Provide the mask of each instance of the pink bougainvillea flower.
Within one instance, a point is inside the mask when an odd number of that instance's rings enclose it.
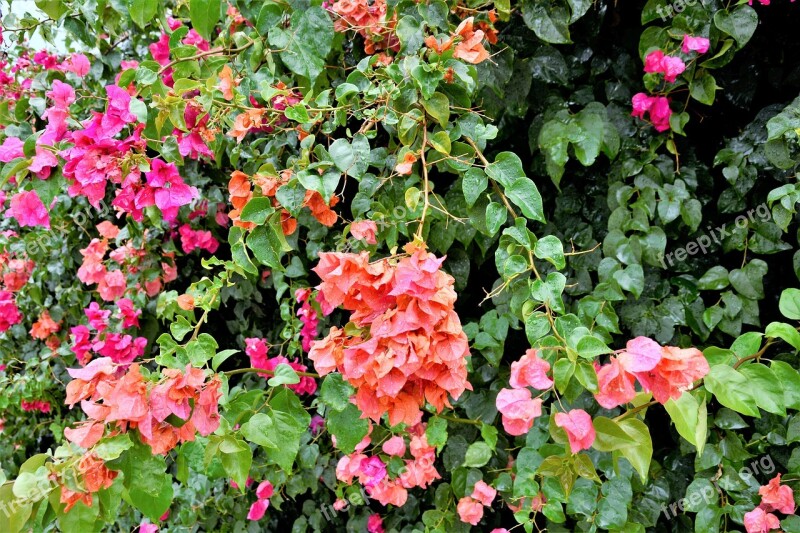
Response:
[[[702,353],[695,348],[683,349],[666,345],[662,350],[662,357],[656,366],[650,371],[634,373],[636,377],[645,390],[651,391],[657,402],[664,404],[671,398],[678,399],[684,390],[688,390],[693,382],[704,377],[710,370],[709,364]]]
[[[394,436],[383,443],[382,448],[383,452],[391,456],[398,456],[402,457],[405,453],[406,449],[405,439],[401,436]]]
[[[58,159],[53,152],[40,146],[37,146],[35,154],[28,168],[30,172],[34,173],[41,179],[47,179],[50,175],[52,168],[58,166]]]
[[[50,228],[50,220],[49,213],[39,197],[36,191],[22,191],[14,195],[11,199],[9,210],[5,214],[6,218],[15,218],[21,227],[28,227],[42,226],[48,229]]]
[[[268,499],[257,499],[251,506],[247,515],[247,519],[253,521],[257,521],[262,519],[266,512],[268,508],[270,503]]]
[[[384,533],[383,521],[380,515],[375,513],[370,515],[367,522],[367,533]]]
[[[695,37],[685,34],[682,43],[682,51],[687,54],[693,51],[703,54],[708,51],[710,44],[709,39],[702,37]]]
[[[672,111],[669,105],[669,98],[660,96],[658,97],[654,97],[650,110],[650,119],[655,129],[660,132],[666,131],[670,129],[670,116],[672,115]]]
[[[744,522],[746,533],[768,533],[773,530],[780,528],[780,522],[777,516],[766,512],[762,508],[758,507],[744,515]]]
[[[629,372],[643,372],[651,370],[657,365],[662,356],[662,347],[654,341],[646,337],[640,336],[628,341],[625,350],[619,354],[618,360],[623,369]]]
[[[541,416],[541,412],[542,400],[539,398],[533,399],[530,390],[526,388],[524,389],[501,389],[496,398],[496,406],[502,417],[502,421],[505,431],[511,435],[522,435],[528,432],[533,425],[535,418]]]
[[[779,473],[775,478],[771,479],[767,485],[760,487],[759,494],[763,498],[760,505],[766,512],[778,511],[784,514],[794,514],[795,506],[795,502],[793,492],[790,486],[780,484],[781,474]]]
[[[471,497],[479,502],[486,507],[490,507],[497,493],[496,489],[487,484],[482,479],[475,484]]]
[[[510,383],[511,387],[516,388],[532,387],[541,390],[545,390],[551,388],[555,382],[546,375],[550,370],[550,364],[539,357],[537,350],[533,349],[529,349],[519,361],[512,362],[511,367]]]
[[[257,498],[262,499],[267,499],[271,498],[274,492],[274,488],[270,481],[266,480],[261,482],[258,486],[256,490],[256,494]]]
[[[678,57],[665,55],[662,50],[656,50],[646,55],[644,63],[644,71],[647,73],[663,73],[665,81],[672,83],[676,80],[677,76],[684,72],[685,66],[683,60]]]
[[[12,160],[12,159],[24,157],[24,152],[23,148],[24,144],[18,137],[7,137],[0,146],[0,162],[6,163]]]
[[[180,176],[174,163],[166,163],[159,159],[153,159],[151,163],[151,171],[146,173],[147,185],[154,190],[154,203],[161,210],[165,220],[171,221],[175,219],[181,206],[186,205],[199,196],[198,189],[187,185]]]
[[[482,518],[484,513],[483,506],[479,501],[467,496],[460,499],[457,505],[457,511],[461,521],[476,526]]]
[[[60,66],[64,71],[71,72],[81,77],[86,76],[89,72],[91,66],[87,57],[83,54],[79,53],[75,53],[65,60]]]
[[[560,412],[555,415],[555,424],[565,430],[569,441],[570,448],[573,454],[586,449],[590,448],[595,439],[595,430],[593,426],[591,416],[582,409],[573,409],[566,413]]]
[[[139,525],[138,529],[139,533],[155,533],[157,532],[159,528],[155,524],[144,522],[143,522]]]
[[[377,230],[377,225],[374,221],[368,220],[359,221],[353,222],[350,227],[350,231],[355,239],[364,241],[368,244],[373,245],[377,244],[376,236]]]
[[[609,363],[603,366],[597,371],[598,387],[598,391],[595,395],[595,398],[601,406],[607,409],[611,409],[632,401],[636,394],[634,386],[635,376],[625,371],[616,357],[611,357]]]

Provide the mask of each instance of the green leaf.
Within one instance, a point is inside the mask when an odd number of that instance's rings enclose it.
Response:
[[[690,95],[696,100],[706,105],[712,105],[715,98],[715,92],[719,87],[716,85],[715,78],[704,70],[700,75],[694,78],[691,83],[690,90]]]
[[[534,248],[534,255],[538,258],[546,260],[555,266],[556,269],[561,270],[565,268],[566,264],[566,260],[564,254],[562,242],[556,236],[548,235],[538,240]]]
[[[328,151],[331,156],[336,167],[343,173],[352,175],[352,169],[355,159],[355,153],[353,148],[347,140],[340,138],[333,142],[330,146]]]
[[[350,384],[344,381],[340,373],[331,373],[325,377],[320,388],[320,400],[328,406],[337,411],[343,411],[350,403],[350,397],[354,394],[355,390]]]
[[[472,167],[464,175],[462,182],[462,189],[468,207],[472,207],[478,199],[483,191],[485,191],[488,185],[488,179],[485,172],[481,169]]]
[[[401,53],[408,55],[412,55],[421,47],[424,42],[425,31],[423,23],[411,16],[404,16],[398,21],[395,32],[401,44]]]
[[[426,112],[437,122],[444,127],[448,124],[450,113],[450,105],[448,97],[442,93],[436,91],[430,99],[422,99],[422,105]]]
[[[117,459],[106,463],[109,468],[122,471],[124,475],[123,480],[131,504],[149,518],[151,522],[156,523],[159,518],[171,505],[173,496],[172,477],[167,472],[165,457],[153,454],[149,445],[137,444],[127,450]]]
[[[63,15],[69,11],[69,7],[61,0],[35,0],[35,5],[52,19],[57,20]]]
[[[584,358],[592,361],[602,354],[611,353],[612,351],[603,341],[598,338],[591,335],[586,335],[579,340],[576,346],[576,349],[579,355]]]
[[[94,453],[101,459],[105,461],[116,459],[121,456],[121,454],[133,446],[133,442],[128,434],[123,434],[103,439],[95,446]]]
[[[254,255],[258,261],[267,266],[274,269],[283,270],[280,260],[282,253],[281,243],[274,230],[270,225],[256,227],[246,239],[247,246],[252,250]]]
[[[269,42],[273,47],[281,49],[280,57],[284,64],[294,73],[309,79],[312,85],[323,71],[325,66],[324,60],[330,51],[334,35],[333,23],[328,12],[317,6],[294,12],[291,18],[291,24],[288,30],[275,26],[268,34]]]
[[[545,4],[534,2],[527,2],[523,4],[522,15],[525,23],[539,38],[548,43],[555,44],[567,44],[571,43],[569,30],[569,24],[570,16],[566,9],[549,3]]]
[[[203,37],[208,40],[213,40],[213,31],[220,19],[221,14],[222,0],[189,0],[189,14],[193,28]]]
[[[268,384],[273,387],[281,385],[288,385],[300,383],[300,378],[296,371],[292,367],[287,364],[281,362],[275,369],[273,377],[268,380]]]
[[[784,390],[784,402],[787,408],[800,410],[800,373],[794,368],[786,362],[773,360],[770,364],[771,369],[780,381]]]
[[[222,363],[226,360],[232,355],[239,353],[239,350],[233,349],[227,349],[217,353],[212,359],[212,369],[216,371]]]
[[[755,10],[747,5],[741,5],[730,11],[726,9],[717,11],[714,15],[714,24],[719,30],[735,39],[740,49],[750,40],[758,25],[758,16]]]
[[[771,338],[779,338],[787,342],[795,348],[795,350],[800,350],[800,332],[795,328],[788,324],[780,322],[772,322],[765,328],[765,336]]]
[[[634,445],[636,441],[615,421],[605,417],[599,416],[594,418],[592,422],[595,429],[596,437],[592,447],[598,451],[607,452],[619,450],[625,447]]]
[[[488,463],[492,456],[492,449],[486,442],[480,441],[471,444],[466,451],[464,466],[480,468],[481,467]]]
[[[254,414],[250,419],[241,426],[240,430],[245,439],[261,446],[271,449],[276,449],[279,447],[277,442],[273,441],[275,434],[274,426],[272,418],[267,414],[258,412]]]
[[[786,416],[783,385],[780,379],[774,374],[770,368],[760,363],[750,363],[740,367],[739,372],[748,380],[751,392],[758,406],[766,411],[782,416]]]
[[[545,222],[541,196],[534,182],[526,177],[522,177],[515,180],[505,191],[508,198],[521,209],[523,215],[529,219]]]
[[[618,450],[621,455],[625,457],[629,461],[639,474],[642,483],[646,483],[648,478],[649,468],[653,453],[652,441],[649,430],[643,421],[636,418],[628,418],[619,422],[619,426],[632,438],[635,444],[631,446],[626,446]]]
[[[274,435],[270,433],[270,439],[279,444],[279,448],[270,452],[267,457],[268,462],[276,464],[286,472],[290,472],[300,445],[300,438],[308,429],[311,417],[305,409],[295,393],[287,388],[281,388],[269,402],[273,421]]]
[[[245,441],[229,435],[222,440],[219,445],[220,459],[226,474],[231,478],[241,487],[245,487],[252,462],[252,451]]]
[[[438,131],[428,136],[428,141],[435,150],[445,155],[449,155],[451,150],[451,143],[450,138],[447,132],[443,131]]]
[[[679,434],[685,439],[696,447],[698,456],[701,456],[707,439],[707,412],[705,400],[699,401],[693,395],[688,392],[683,392],[677,400],[669,399],[665,405],[665,408],[670,416]]]
[[[705,388],[714,395],[721,404],[740,413],[760,418],[758,407],[747,378],[732,367],[725,365],[717,365],[712,367],[704,379]]]
[[[192,365],[196,367],[200,367],[205,366],[207,362],[213,358],[219,347],[214,337],[206,333],[201,333],[197,338],[189,342],[186,346],[187,354]]]
[[[784,317],[794,320],[800,320],[800,289],[792,288],[783,290],[781,294],[779,302],[779,310]]]
[[[494,236],[506,221],[508,215],[504,206],[496,202],[490,202],[486,207],[486,227],[489,235]]]
[[[328,429],[336,438],[336,447],[344,453],[347,454],[354,452],[355,448],[367,434],[369,430],[369,425],[368,420],[361,418],[361,412],[355,405],[348,403],[347,407],[340,411],[330,411],[327,415],[327,425]]]
[[[448,431],[448,423],[446,419],[439,417],[433,417],[428,420],[428,424],[426,428],[426,435],[428,442],[431,446],[436,446],[440,451],[447,441]]]

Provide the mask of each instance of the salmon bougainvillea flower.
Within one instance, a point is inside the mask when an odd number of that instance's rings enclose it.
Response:
[[[411,175],[413,168],[413,164],[418,160],[415,154],[411,152],[406,152],[403,157],[402,161],[398,163],[395,167],[395,172],[401,175]]]
[[[496,489],[493,488],[482,480],[476,482],[471,497],[479,502],[486,507],[490,507],[497,493]]]
[[[665,404],[670,398],[676,399],[696,381],[704,377],[710,370],[709,364],[701,352],[695,348],[683,349],[666,345],[662,350],[662,356],[658,363],[652,370],[644,372],[638,372],[634,374],[645,390],[652,392],[654,398],[660,403]]]
[[[597,369],[598,390],[594,397],[600,405],[607,409],[611,409],[629,402],[633,400],[636,394],[635,385],[635,376],[627,372],[622,366],[616,357],[611,357],[609,363]]]
[[[555,424],[565,430],[569,441],[570,448],[573,454],[585,449],[589,449],[595,440],[595,430],[593,426],[591,416],[582,409],[574,409],[567,412],[560,412],[555,414]]]
[[[541,390],[546,390],[553,386],[554,382],[546,375],[550,370],[550,364],[539,357],[538,352],[534,349],[529,349],[521,359],[511,364],[511,369],[510,384],[512,388],[523,388],[529,386]]]
[[[531,393],[529,389],[501,389],[496,398],[496,406],[502,417],[503,426],[506,432],[515,436],[526,434],[532,428],[535,418],[541,416],[542,412],[542,399],[538,398],[532,399]]]
[[[371,220],[364,220],[353,222],[350,227],[350,231],[355,239],[362,240],[371,245],[377,244],[376,234],[377,232],[377,224]]]
[[[773,530],[780,528],[780,521],[774,514],[768,513],[761,508],[757,507],[744,515],[744,522],[746,533],[768,533]]]
[[[793,514],[795,509],[795,503],[793,491],[789,486],[780,484],[781,474],[777,474],[775,478],[771,479],[767,485],[760,487],[759,494],[762,498],[760,506],[767,512],[776,511],[786,514]]]
[[[240,83],[234,79],[232,70],[229,65],[225,65],[219,75],[219,83],[217,87],[222,93],[224,98],[229,101],[233,99],[234,97],[233,89]]]
[[[459,517],[462,522],[477,526],[484,514],[483,505],[478,501],[468,496],[460,499],[457,505],[457,510]]]

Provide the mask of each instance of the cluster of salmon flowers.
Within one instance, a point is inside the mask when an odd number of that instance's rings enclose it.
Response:
[[[795,512],[795,503],[793,490],[789,485],[781,485],[781,474],[778,474],[775,478],[771,479],[768,484],[760,487],[758,492],[761,497],[761,503],[751,511],[745,514],[743,520],[747,533],[765,533],[781,527],[779,518],[773,513],[778,512],[792,516]]]
[[[453,57],[460,59],[473,64],[478,64],[489,58],[489,54],[483,46],[482,42],[486,34],[482,29],[474,30],[474,17],[469,17],[461,22],[454,33],[447,39],[441,43],[433,36],[426,37],[425,42],[426,46],[440,54],[450,49],[456,41]]]
[[[293,175],[291,168],[280,172],[280,176],[272,176],[257,174],[250,176],[238,170],[233,172],[228,184],[229,198],[233,208],[228,214],[234,225],[249,230],[255,229],[256,224],[240,220],[241,212],[247,204],[254,197],[253,184],[257,187],[261,196],[270,198],[274,208],[281,208],[281,224],[284,235],[292,235],[297,227],[297,221],[286,209],[282,208],[276,197],[277,189],[289,182]],[[339,217],[331,208],[338,203],[339,197],[335,195],[327,203],[318,191],[307,190],[304,197],[303,206],[309,208],[313,217],[319,222],[327,227],[333,226]]]
[[[600,405],[608,409],[630,402],[636,394],[633,380],[638,380],[644,390],[652,393],[655,400],[662,404],[666,403],[669,399],[676,399],[696,381],[704,377],[710,370],[709,364],[701,352],[695,348],[682,349],[670,346],[662,346],[647,337],[638,337],[628,341],[624,351],[610,358],[609,363],[597,368],[598,386],[599,392],[594,396]]]
[[[33,261],[16,258],[7,252],[0,254],[0,299],[0,333],[6,331],[12,326],[21,322],[23,317],[16,304],[14,293],[18,291],[26,284],[35,265]]]
[[[367,0],[339,0],[331,5],[331,10],[340,17],[334,22],[334,29],[340,33],[352,29],[364,38],[365,53],[371,55],[382,50],[390,50],[397,52],[400,48],[400,42],[395,33],[395,27],[397,23],[397,18],[394,14],[390,20],[386,19],[387,9],[386,0],[376,0],[371,3]]]
[[[383,443],[381,449],[386,456],[404,459],[404,465],[397,476],[393,477],[387,472],[387,462],[378,455],[368,455],[363,452],[372,441],[368,435],[356,446],[354,453],[341,457],[336,468],[336,477],[340,481],[350,485],[357,479],[361,485],[365,487],[369,496],[376,499],[384,506],[391,504],[400,507],[406,503],[409,489],[418,487],[424,489],[441,477],[434,465],[436,458],[436,449],[428,443],[425,432],[426,424],[420,423],[407,429],[410,440],[407,446],[404,438],[399,435],[393,436]],[[412,458],[407,458],[407,450]]]
[[[309,354],[321,376],[336,370],[356,389],[355,403],[367,417],[377,421],[387,412],[390,424],[406,423],[413,426],[421,421],[420,407],[427,401],[438,411],[449,405],[448,395],[456,399],[466,390],[472,390],[467,378],[466,358],[469,354],[469,347],[458,316],[453,309],[456,298],[453,278],[441,270],[442,260],[413,243],[405,247],[409,255],[395,262],[385,259],[370,264],[368,253],[321,253],[319,265],[314,270],[321,278],[318,300],[325,315],[340,306],[351,312],[350,323],[344,330],[333,327],[327,337],[314,343]]]
[[[71,407],[79,402],[89,419],[73,429],[67,428],[64,432],[66,438],[83,448],[90,449],[103,437],[107,424],[115,423],[112,432],[123,432],[136,427],[143,442],[150,445],[154,454],[166,454],[180,442],[193,441],[197,432],[206,437],[219,427],[218,401],[221,395],[221,381],[216,376],[207,381],[203,370],[187,366],[184,373],[176,369],[163,369],[164,379],[154,383],[144,377],[138,364],[132,364],[126,373],[120,375],[119,367],[108,356],[92,360],[85,368],[67,369],[73,379],[67,386],[66,403]]]

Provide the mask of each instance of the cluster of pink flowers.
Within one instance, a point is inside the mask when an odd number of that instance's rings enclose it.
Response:
[[[512,435],[523,435],[531,429],[536,418],[542,415],[542,401],[541,397],[533,398],[529,387],[541,390],[550,389],[553,385],[553,380],[546,375],[550,370],[550,363],[540,358],[537,351],[533,349],[529,349],[522,358],[511,365],[510,389],[505,388],[501,389],[496,398],[496,406],[502,417],[503,426],[506,432]]]
[[[128,364],[143,355],[147,342],[146,337],[137,337],[109,330],[109,319],[113,311],[102,309],[96,302],[92,302],[89,307],[84,310],[89,325],[79,325],[71,328],[72,340],[71,349],[80,364],[85,365],[92,359],[93,353],[110,359],[117,364]],[[132,327],[138,328],[141,311],[135,308],[131,300],[123,298],[116,302],[118,310],[115,315],[121,329],[126,329]]]
[[[272,372],[281,364],[285,364],[299,372],[305,372],[308,370],[306,366],[300,363],[286,359],[288,358],[282,356],[268,357],[269,346],[265,339],[255,338],[245,338],[246,345],[245,352],[249,357],[252,367],[266,370]],[[299,383],[286,386],[298,394],[314,394],[317,389],[317,383],[314,378],[307,376],[301,376]]]
[[[482,480],[475,483],[472,494],[464,497],[460,499],[457,505],[457,511],[462,522],[476,526],[483,517],[484,507],[491,507],[492,502],[496,496],[497,491]]]
[[[183,224],[178,229],[178,233],[180,234],[181,246],[185,253],[190,253],[196,249],[204,250],[212,254],[218,249],[219,243],[213,236],[210,231],[204,230],[193,230],[189,224]]]
[[[356,478],[365,487],[369,496],[376,499],[384,506],[391,504],[399,507],[405,504],[408,496],[408,490],[416,487],[425,488],[441,477],[434,466],[436,455],[435,447],[429,445],[425,433],[425,424],[421,423],[408,428],[407,432],[410,437],[408,448],[412,459],[405,459],[405,466],[398,477],[392,478],[388,474],[385,462],[378,456],[369,456],[361,452],[371,443],[370,436],[365,437],[352,454],[343,456],[339,461],[336,468],[336,479],[350,485]],[[383,443],[382,450],[387,456],[404,458],[407,450],[405,440],[402,436],[395,436]]]
[[[78,278],[85,284],[98,284],[97,290],[103,301],[113,301],[122,297],[130,290],[137,291],[143,289],[148,296],[154,296],[160,292],[164,284],[177,279],[177,270],[174,265],[163,261],[153,264],[156,259],[146,253],[146,249],[136,247],[131,239],[125,244],[109,252],[109,239],[115,239],[119,233],[119,229],[110,222],[105,221],[96,226],[102,238],[93,238],[87,247],[80,251],[83,256],[83,262],[77,273]],[[162,275],[154,277],[146,273],[156,268],[162,270]],[[163,253],[162,256],[173,259],[174,253]]]
[[[609,363],[597,368],[598,386],[599,392],[594,396],[599,404],[608,409],[630,402],[636,394],[633,380],[638,380],[644,390],[652,393],[657,402],[664,404],[671,398],[676,399],[697,380],[703,378],[710,370],[709,365],[702,353],[695,348],[684,349],[668,346],[663,347],[651,339],[644,337],[638,337],[627,342],[626,350],[610,358]]]
[[[257,486],[256,493],[257,500],[251,505],[247,517],[248,520],[257,521],[261,519],[264,515],[269,506],[270,502],[269,498],[271,498],[274,492],[274,486],[268,481],[263,481]]]
[[[21,322],[23,317],[18,308],[13,293],[5,290],[0,290],[0,333],[7,331],[12,326]]]
[[[760,505],[744,515],[744,523],[747,533],[767,533],[775,529],[780,529],[780,520],[774,513],[776,511],[786,515],[793,515],[795,511],[795,503],[793,491],[788,485],[781,485],[781,474],[777,474],[775,478],[771,479],[768,484],[760,487],[759,494],[762,498]]]
[[[214,130],[206,128],[210,117],[196,101],[192,100],[188,100],[184,112],[184,119],[188,132],[176,128],[172,132],[178,142],[179,151],[182,156],[197,159],[201,156],[205,156],[213,160],[214,155],[207,143],[213,141],[216,134]],[[189,96],[188,92],[185,96]]]
[[[206,437],[219,427],[218,401],[221,395],[220,389],[222,384],[217,375],[206,381],[204,371],[187,365],[184,373],[177,369],[164,369],[162,380],[155,382],[145,379],[138,364],[131,364],[126,373],[107,356],[93,361],[83,368],[67,369],[73,380],[68,383],[66,403],[71,407],[80,402],[82,409],[89,419],[73,429],[67,428],[64,432],[66,438],[84,448],[89,449],[104,435],[106,423],[121,431],[137,428],[142,441],[151,446],[154,454],[166,454],[180,442],[194,441],[197,432]],[[172,415],[186,422],[176,428],[166,420]]]
[[[170,64],[170,35],[162,31],[159,40],[149,45],[149,50],[154,60],[164,67]],[[181,41],[182,45],[194,46],[200,51],[208,51],[210,48],[210,44],[192,28],[188,32]],[[162,82],[169,87],[174,86],[173,75],[174,69],[171,67],[165,69],[162,75]],[[170,30],[174,32],[184,24],[180,21],[168,16],[167,20]]]
[[[40,400],[34,400],[30,401],[26,400],[21,400],[21,409],[24,411],[38,411],[44,413],[49,413],[51,410],[51,405],[48,401]]]
[[[450,405],[448,395],[456,399],[471,386],[467,379],[466,358],[469,354],[469,346],[454,307],[456,296],[453,277],[441,270],[442,260],[413,243],[406,246],[407,256],[396,262],[385,259],[370,264],[368,253],[319,253],[320,261],[314,270],[321,278],[318,299],[326,315],[339,305],[352,312],[350,320],[361,332],[353,335],[334,327],[324,339],[314,342],[309,355],[319,373],[323,375],[337,369],[347,381],[356,388],[355,402],[365,416],[377,421],[388,412],[389,424],[405,423],[412,426],[422,421],[420,407],[427,401],[438,411]]]
[[[669,104],[669,99],[665,96],[652,96],[645,93],[636,93],[632,99],[632,116],[645,120],[645,113],[649,113],[649,120],[658,132],[667,131],[670,127],[669,121],[672,114]],[[644,72],[663,74],[665,82],[674,83],[679,75],[685,71],[686,65],[682,58],[676,56],[666,55],[661,49],[650,52],[645,58],[644,65]],[[693,52],[702,54],[708,51],[710,44],[709,39],[702,37],[694,37],[685,33],[682,44],[682,52],[686,54]]]
[[[311,293],[311,289],[307,288],[302,288],[295,291],[295,300],[302,305],[296,314],[303,325],[300,332],[301,341],[303,350],[307,352],[310,350],[312,342],[317,338],[317,329],[319,321],[317,311],[310,303]]]

